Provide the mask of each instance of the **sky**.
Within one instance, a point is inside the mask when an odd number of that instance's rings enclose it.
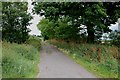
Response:
[[[38,15],[34,14],[33,16],[32,11],[33,6],[30,4],[32,3],[31,0],[27,0],[29,1],[28,6],[28,11],[33,17],[33,19],[29,22],[32,23],[30,26],[26,26],[32,31],[28,34],[35,35],[41,35],[41,31],[37,28],[37,24],[39,23],[42,18],[43,17],[41,17]]]
[[[111,26],[109,28],[114,31],[117,30],[118,30],[118,23],[116,21],[116,24],[111,24]]]
[[[33,5],[30,4],[32,3],[31,0],[28,0],[28,12],[31,13],[31,14],[33,17],[33,19],[29,22],[33,23],[29,26],[26,26],[32,31],[28,34],[35,35],[41,35],[41,31],[37,28],[37,25],[43,17],[39,17],[41,16],[35,14],[33,15],[32,12]],[[116,21],[116,24],[111,24],[111,26],[109,28],[114,31],[117,30],[118,30],[118,23]]]

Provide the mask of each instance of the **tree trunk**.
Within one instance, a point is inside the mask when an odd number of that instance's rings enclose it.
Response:
[[[87,39],[87,43],[94,43],[95,35],[94,36],[94,31],[93,27],[91,27],[87,26],[87,31],[88,35]]]

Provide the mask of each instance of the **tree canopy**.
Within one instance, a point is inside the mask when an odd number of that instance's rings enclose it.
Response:
[[[108,3],[102,2],[90,2],[92,3],[86,2],[35,2],[37,3],[33,3],[34,7],[33,13],[34,11],[37,14],[44,15],[46,19],[50,22],[52,21],[55,24],[54,27],[55,30],[54,31],[56,35],[55,35],[52,33],[50,31],[48,37],[50,37],[49,35],[51,35],[55,37],[55,38],[59,38],[56,36],[60,36],[59,37],[64,35],[64,37],[67,36],[70,40],[72,36],[72,38],[77,39],[73,36],[77,36],[79,34],[80,30],[87,29],[87,41],[88,43],[92,43],[96,40],[100,39],[103,33],[112,31],[107,27],[111,25],[109,24],[114,24],[120,16],[120,7],[119,2],[106,2]],[[67,21],[62,21],[62,23],[58,22],[61,20],[67,19],[65,18],[69,18],[70,19],[66,22]],[[47,30],[51,29],[51,26],[48,25],[47,28]],[[81,25],[85,25],[87,27],[85,28],[81,28]],[[45,14],[41,13],[41,11],[45,11]],[[68,26],[68,22],[72,24],[71,25],[70,24],[68,28],[67,26]],[[44,34],[44,32],[49,32],[44,30],[45,31],[41,33]],[[43,28],[41,23],[41,28]],[[61,23],[62,25],[62,26],[60,25]],[[69,30],[70,32],[70,33],[68,32]],[[69,34],[64,34],[67,33]],[[77,37],[78,38],[81,36]]]
[[[20,43],[25,42],[28,37],[28,33],[30,30],[26,27],[30,24],[29,22],[32,18],[30,14],[28,13],[27,12],[27,4],[29,3],[25,2],[2,2],[2,39],[4,39],[8,41],[13,42]]]

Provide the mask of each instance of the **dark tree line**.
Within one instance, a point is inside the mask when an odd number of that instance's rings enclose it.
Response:
[[[109,32],[111,31],[108,26],[110,26],[110,24],[114,24],[120,16],[120,2],[84,2],[35,2],[33,3],[34,7],[33,12],[39,14],[44,15],[45,17],[45,19],[40,22],[38,26],[39,27],[41,31],[43,36],[49,38],[67,39],[75,39],[87,38],[87,42],[90,43],[94,43],[94,41],[100,39],[103,33]],[[79,31],[87,29],[87,37],[85,33],[80,34],[81,32]],[[85,27],[80,27],[81,25],[85,25]],[[45,14],[42,13],[42,11],[45,11]]]

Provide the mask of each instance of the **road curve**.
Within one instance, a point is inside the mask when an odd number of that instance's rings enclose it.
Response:
[[[40,70],[38,75],[37,78],[96,78],[96,76],[95,76],[91,73],[89,72],[84,68],[70,59],[55,47],[52,45],[48,43],[42,43],[42,46],[40,54],[40,59],[39,70]]]

